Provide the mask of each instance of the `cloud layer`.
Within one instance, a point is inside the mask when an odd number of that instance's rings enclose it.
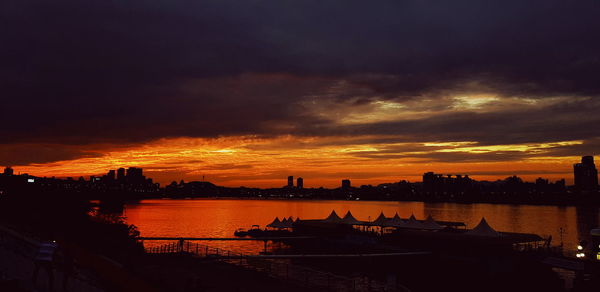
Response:
[[[116,147],[137,147],[163,138],[192,137],[203,138],[253,136],[267,139],[286,136],[315,138],[311,147],[336,138],[358,137],[363,145],[387,144],[370,153],[359,154],[364,158],[416,157],[436,161],[507,161],[534,157],[540,153],[503,151],[496,155],[465,152],[434,152],[421,145],[416,154],[386,145],[392,143],[470,142],[477,146],[538,144],[581,140],[581,144],[555,145],[545,150],[545,156],[566,157],[592,153],[598,148],[600,111],[600,5],[595,1],[443,1],[283,1],[87,1],[61,0],[57,1],[6,1],[0,4],[0,20],[6,29],[0,30],[0,95],[3,110],[0,121],[0,164],[25,165],[99,156]]]

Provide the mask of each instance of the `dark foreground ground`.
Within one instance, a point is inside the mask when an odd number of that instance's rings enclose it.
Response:
[[[133,269],[125,268],[117,263],[109,260],[105,263],[99,262],[92,264],[76,262],[76,268],[67,281],[66,291],[80,292],[87,291],[93,292],[108,291],[243,291],[306,291],[306,289],[292,283],[272,278],[265,274],[222,262],[210,261],[178,255],[149,255],[138,259],[137,263]],[[2,232],[0,239],[0,292],[17,291],[65,291],[63,286],[64,270],[59,260],[53,266],[54,283],[53,287],[49,287],[48,274],[42,268],[35,283],[32,278],[35,266],[33,261],[35,240],[24,235]]]
[[[291,292],[300,291],[307,291],[307,288],[296,285],[288,281],[278,280],[260,272],[249,270],[233,265],[225,263],[212,261],[207,261],[186,256],[170,255],[152,255],[147,258],[148,263],[137,272],[144,275],[151,284],[163,291],[272,291],[287,291]]]

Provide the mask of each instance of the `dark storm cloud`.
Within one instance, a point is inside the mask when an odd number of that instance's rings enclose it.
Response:
[[[372,4],[361,1],[72,1],[3,1],[0,5],[0,94],[2,101],[0,120],[0,144],[25,143],[89,144],[102,142],[119,143],[137,143],[163,137],[191,136],[308,134],[315,135],[363,134],[367,133],[405,135],[421,140],[438,141],[474,140],[484,144],[577,139],[600,136],[595,128],[598,119],[584,118],[598,110],[597,97],[600,92],[600,4],[594,1],[381,1]],[[479,87],[502,95],[541,98],[548,96],[588,96],[593,99],[574,105],[562,104],[563,108],[546,108],[530,113],[455,113],[418,120],[343,127],[325,117],[310,115],[298,104],[310,96],[353,101],[355,107],[379,99],[418,99],[435,93],[471,90]],[[327,93],[337,79],[368,89],[368,93],[357,98],[348,92]]]
[[[591,139],[600,137],[600,131],[598,127],[600,123],[600,98],[592,98],[575,102],[566,101],[551,106],[496,112],[453,112],[407,120],[360,124],[343,127],[321,127],[314,129],[309,128],[303,129],[303,134],[310,135],[318,132],[330,135],[398,135],[397,142],[469,141],[477,142],[481,145],[494,145],[528,143],[541,143]]]
[[[0,145],[0,165],[26,165],[33,162],[38,163],[44,163],[86,157],[98,157],[102,155],[101,153],[82,150],[75,147],[70,147],[62,145],[24,144],[11,144],[7,145]]]

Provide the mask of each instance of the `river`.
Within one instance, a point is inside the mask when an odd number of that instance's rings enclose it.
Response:
[[[554,246],[561,243],[561,231],[565,250],[573,252],[581,239],[589,239],[590,229],[600,227],[600,207],[548,206],[487,204],[430,203],[418,202],[366,201],[272,200],[206,199],[159,200],[147,200],[126,204],[124,211],[127,223],[136,225],[142,236],[183,237],[233,237],[233,232],[238,228],[250,228],[254,223],[263,227],[277,217],[281,218],[291,216],[303,219],[314,219],[325,218],[333,209],[342,217],[349,209],[358,220],[374,220],[382,211],[388,217],[392,217],[396,212],[403,218],[407,218],[413,214],[419,219],[424,219],[430,214],[435,220],[464,222],[468,228],[474,228],[483,216],[496,231],[533,233],[546,237],[552,234]],[[215,242],[208,243],[208,245],[233,250],[252,252],[260,248],[263,243],[233,242]]]

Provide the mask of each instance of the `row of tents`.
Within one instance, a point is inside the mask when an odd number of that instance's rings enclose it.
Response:
[[[403,219],[396,213],[392,218],[386,217],[382,212],[373,222],[357,220],[349,210],[343,218],[338,216],[334,209],[327,218],[313,221],[320,221],[325,223],[343,224],[365,226],[374,226],[382,228],[390,227],[397,228],[435,231],[445,229],[444,225],[437,222],[429,215],[426,219],[421,221],[416,219],[414,215],[412,215],[407,219]],[[465,234],[480,236],[500,237],[502,235],[491,227],[483,217],[479,224],[474,228],[465,232]],[[291,228],[294,223],[300,221],[299,217],[294,220],[291,216],[280,221],[278,217],[273,220],[273,222],[267,225],[267,227],[280,229],[283,228]]]
[[[383,211],[373,222],[365,221],[360,221],[355,218],[349,210],[344,217],[340,218],[335,211],[332,211],[330,215],[322,221],[332,223],[338,223],[354,225],[371,226],[376,226],[384,228],[387,227],[393,227],[415,229],[440,230],[444,228],[443,226],[434,221],[432,217],[428,216],[426,220],[422,221],[417,220],[413,214],[407,219],[403,219],[396,213],[393,217],[389,218],[384,216]]]
[[[301,219],[297,218],[296,219],[295,221],[291,215],[289,218],[285,218],[282,220],[280,220],[277,216],[273,221],[273,222],[265,226],[267,226],[267,227],[280,229],[287,228],[291,228],[293,224],[294,223],[299,221]]]

